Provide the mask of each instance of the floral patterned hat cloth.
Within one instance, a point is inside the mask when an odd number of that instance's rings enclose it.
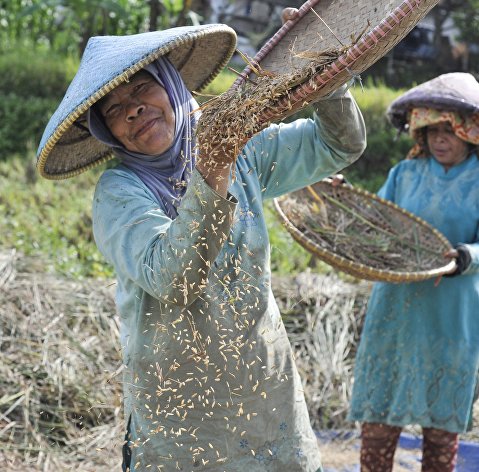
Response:
[[[392,102],[386,113],[389,120],[400,131],[408,130],[410,134],[416,141],[417,145],[413,147],[408,155],[409,158],[425,155],[425,145],[422,133],[417,131],[423,127],[445,121],[449,121],[458,137],[473,144],[479,144],[479,84],[472,74],[467,73],[455,72],[441,75],[411,89]]]
[[[444,122],[449,122],[456,136],[464,141],[475,145],[479,145],[479,112],[468,116],[464,116],[455,111],[446,111],[429,108],[421,108],[413,108],[410,113],[409,122],[409,134],[417,143],[409,152],[407,157],[411,158],[424,156],[426,152],[424,138],[424,134],[421,130],[425,127]]]
[[[179,27],[160,31],[121,36],[98,36],[90,38],[81,60],[79,68],[64,97],[46,127],[37,152],[37,169],[43,177],[56,180],[74,176],[113,157],[112,149],[94,137],[90,132],[87,121],[87,111],[96,102],[119,85],[128,81],[131,76],[160,57],[166,56],[180,74],[189,91],[198,91],[211,82],[228,62],[235,50],[237,37],[234,30],[226,25],[216,24]]]

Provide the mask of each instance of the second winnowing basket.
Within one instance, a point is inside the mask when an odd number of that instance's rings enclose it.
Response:
[[[391,282],[413,282],[440,276],[450,272],[455,268],[455,261],[445,258],[444,253],[452,249],[451,244],[439,231],[420,218],[392,203],[369,192],[346,185],[333,186],[329,180],[324,180],[313,185],[281,197],[275,200],[275,207],[286,228],[296,241],[321,260],[342,271],[362,279]]]

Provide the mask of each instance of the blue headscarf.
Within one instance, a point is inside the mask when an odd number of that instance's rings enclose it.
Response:
[[[135,172],[154,195],[157,201],[173,220],[177,215],[177,208],[185,191],[195,165],[196,157],[196,151],[194,131],[200,113],[192,111],[198,108],[198,104],[187,89],[184,82],[176,68],[165,57],[161,57],[154,62],[144,67],[166,91],[175,115],[175,130],[174,141],[171,147],[161,155],[148,155],[127,150],[112,134],[106,125],[100,113],[94,107],[90,107],[88,114],[88,123],[91,134],[101,142],[113,148],[115,154],[120,158],[123,165]]]

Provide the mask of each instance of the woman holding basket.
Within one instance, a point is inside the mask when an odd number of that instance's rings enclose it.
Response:
[[[93,228],[96,243],[117,274],[117,305],[121,321],[121,342],[125,367],[123,380],[126,429],[123,470],[240,471],[315,471],[321,468],[316,436],[312,430],[300,381],[282,320],[271,290],[270,251],[262,201],[315,182],[356,160],[365,148],[365,126],[360,112],[351,95],[343,88],[315,104],[316,117],[282,125],[272,125],[244,143],[225,143],[216,135],[196,143],[195,129],[199,118],[198,105],[189,92],[209,83],[235,50],[235,33],[225,25],[205,25],[130,36],[93,38],[86,49],[80,68],[56,115],[52,118],[40,147],[38,169],[52,179],[76,174],[100,161],[113,150],[121,164],[101,174],[93,201]],[[128,67],[137,73],[122,77]],[[79,116],[72,127],[70,116]],[[239,144],[241,153],[236,155],[235,146]]]
[[[422,472],[451,472],[455,467],[458,445],[458,435],[470,427],[479,364],[479,160],[476,152],[479,141],[479,85],[472,75],[464,73],[453,73],[440,76],[412,89],[391,104],[387,115],[398,129],[407,129],[416,142],[406,159],[392,169],[379,195],[418,215],[441,231],[456,248],[446,256],[456,258],[456,269],[438,283],[433,280],[404,284],[376,283],[371,295],[356,360],[353,391],[349,419],[362,422],[361,470],[365,472],[386,472],[392,470],[395,449],[401,430],[405,425],[416,424],[422,426],[423,436]]]

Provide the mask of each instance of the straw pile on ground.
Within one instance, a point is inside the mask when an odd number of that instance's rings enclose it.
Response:
[[[275,279],[274,289],[290,341],[294,349],[296,362],[302,379],[312,425],[316,430],[329,429],[341,429],[351,427],[346,421],[347,410],[351,393],[355,353],[364,317],[370,287],[368,283],[355,284],[347,283],[332,275],[328,276],[306,273],[293,278]]]
[[[120,367],[118,321],[114,315],[114,306],[111,292],[106,283],[76,282],[45,275],[41,266],[34,267],[35,261],[19,258],[11,252],[0,254],[0,460],[3,470],[40,471],[60,471],[78,469],[82,471],[119,470],[118,452],[121,445],[121,422],[120,385],[115,375]]]
[[[112,284],[108,282],[76,281],[45,275],[41,264],[34,260],[21,257],[13,252],[0,253],[0,459],[4,471],[34,471],[53,472],[75,470],[86,472],[108,472],[120,469],[123,421],[121,409],[121,366],[118,337],[118,320],[115,314]],[[344,421],[350,392],[353,361],[369,286],[350,284],[331,276],[302,274],[294,278],[274,279],[274,289],[295,353],[314,427],[318,429],[351,427]]]

